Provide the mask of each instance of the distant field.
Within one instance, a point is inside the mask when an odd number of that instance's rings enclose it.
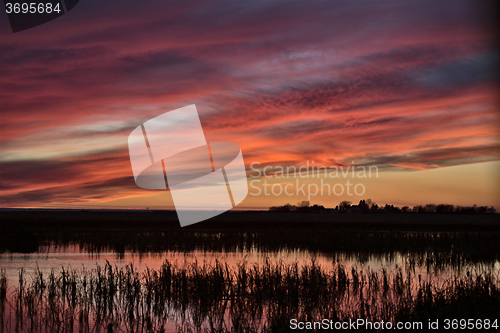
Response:
[[[332,228],[366,230],[439,230],[448,231],[469,230],[500,231],[500,214],[351,214],[291,213],[265,212],[259,211],[235,212],[227,212],[211,219],[183,228],[183,230],[198,229],[254,229],[283,228]],[[70,210],[62,211],[40,210],[5,210],[0,212],[0,223],[2,227],[12,226],[28,228],[110,228],[139,229],[152,228],[181,229],[175,211],[92,211]]]

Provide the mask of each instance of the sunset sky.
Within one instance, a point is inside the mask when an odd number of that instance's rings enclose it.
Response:
[[[263,190],[265,184],[318,183],[320,178],[252,178],[251,163],[259,162],[261,166],[304,166],[308,163],[326,167],[377,166],[379,176],[366,179],[340,178],[323,180],[333,185],[347,180],[365,185],[364,195],[315,195],[309,201],[334,208],[341,200],[357,201],[370,198],[378,204],[411,205],[434,203],[494,206],[500,210],[500,162],[499,57],[495,9],[490,1],[203,1],[168,1],[82,0],[72,11],[51,22],[13,34],[6,14],[0,14],[0,207],[101,208],[172,209],[172,200],[168,192],[140,189],[134,182],[127,145],[128,134],[140,124],[165,112],[196,103],[207,142],[232,142],[240,145],[249,178]],[[250,194],[237,208],[254,210],[308,199],[306,195],[251,195],[257,191],[250,189]]]

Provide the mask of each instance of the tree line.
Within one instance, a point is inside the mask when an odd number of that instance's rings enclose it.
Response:
[[[441,214],[445,213],[464,214],[489,214],[496,213],[496,209],[492,206],[478,206],[474,204],[473,206],[457,206],[449,204],[437,204],[417,205],[412,207],[406,206],[400,207],[387,204],[384,206],[380,206],[370,199],[364,200],[365,199],[359,201],[358,205],[352,205],[352,201],[342,201],[333,209],[339,213],[346,213],[350,212],[363,213],[414,213],[418,214],[425,213],[434,213]],[[315,204],[311,205],[309,201],[301,201],[295,205],[288,203],[281,206],[273,206],[269,208],[269,212],[300,212],[304,213],[311,212],[320,212],[328,210],[322,205]]]

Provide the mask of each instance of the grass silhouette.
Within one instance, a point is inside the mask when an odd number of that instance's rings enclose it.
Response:
[[[131,265],[119,268],[109,264],[79,271],[62,268],[60,272],[45,276],[39,271],[28,277],[21,269],[19,277],[19,287],[1,300],[2,331],[37,332],[61,332],[77,330],[84,332],[126,331],[131,332],[159,332],[169,325],[175,325],[178,332],[273,332],[286,330],[292,317],[306,322],[326,318],[337,321],[362,318],[374,321],[418,321],[427,323],[427,319],[468,318],[494,319],[500,304],[500,278],[498,270],[486,269],[456,274],[445,279],[423,279],[410,267],[397,267],[393,271],[350,268],[335,262],[328,270],[312,260],[304,264],[266,261],[260,265],[242,262],[232,267],[218,260],[214,264],[180,263],[167,261],[157,270],[138,271]]]

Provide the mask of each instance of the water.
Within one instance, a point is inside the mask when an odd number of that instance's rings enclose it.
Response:
[[[297,316],[306,311],[302,303],[306,304],[311,297],[317,304],[309,306],[314,316],[330,316],[340,314],[353,317],[371,307],[371,316],[375,318],[395,318],[394,313],[377,313],[375,308],[383,308],[388,304],[405,304],[416,299],[420,289],[424,290],[426,282],[436,289],[449,288],[449,281],[458,277],[467,279],[472,271],[481,274],[486,271],[500,272],[500,264],[498,260],[486,262],[467,262],[459,265],[436,261],[437,254],[430,249],[425,252],[401,252],[367,253],[339,252],[331,253],[294,249],[284,249],[277,251],[264,251],[255,247],[237,251],[204,251],[198,250],[183,252],[170,250],[159,252],[138,253],[129,251],[119,252],[109,249],[103,249],[99,252],[90,252],[76,244],[57,245],[50,244],[39,247],[37,253],[26,254],[14,253],[4,253],[0,255],[0,266],[7,279],[7,308],[2,303],[1,332],[15,330],[28,331],[34,327],[42,332],[57,331],[71,331],[98,332],[105,331],[107,322],[114,322],[114,331],[147,331],[147,326],[162,328],[167,332],[183,330],[209,329],[212,321],[218,318],[220,327],[230,331],[247,322],[251,322],[255,331],[272,331],[272,321],[281,320],[275,313],[289,313],[284,317]],[[88,271],[108,264],[119,269],[132,264],[139,275],[148,269],[158,271],[166,261],[180,267],[190,267],[194,263],[214,267],[220,261],[236,272],[246,263],[250,274],[252,265],[281,265],[291,268],[295,262],[301,270],[312,265],[319,267],[328,275],[336,276],[337,281],[341,281],[340,273],[336,273],[340,264],[350,282],[341,290],[336,292],[338,306],[334,311],[330,309],[331,298],[317,301],[318,296],[307,296],[307,292],[315,288],[314,283],[296,282],[304,285],[299,305],[290,307],[288,301],[282,304],[273,298],[257,301],[251,296],[242,303],[228,296],[220,297],[207,290],[207,295],[199,299],[192,295],[183,300],[174,295],[162,302],[161,315],[153,311],[155,307],[149,304],[147,293],[142,291],[137,301],[147,309],[133,315],[134,321],[127,322],[123,315],[128,311],[127,299],[120,290],[110,304],[109,314],[96,305],[100,302],[93,299],[89,306],[82,304],[70,308],[66,296],[47,295],[48,291],[40,291],[36,279],[42,276],[48,281],[51,271],[58,277],[62,270],[82,272],[84,268]],[[26,304],[20,314],[16,307],[19,302],[19,273],[21,268],[29,286],[21,298],[26,299],[30,295],[46,295]],[[25,313],[31,308],[54,309],[54,305],[49,306],[50,297],[55,297],[62,310],[57,314],[54,326],[54,315],[45,317],[40,310],[34,315]],[[389,294],[368,282],[372,272],[377,274],[378,284],[382,285],[383,277],[387,276]],[[87,312],[87,320],[100,325],[85,325],[83,321],[63,325],[70,310],[70,318],[76,318]],[[240,283],[236,273],[231,273],[228,281],[233,284],[230,294],[235,294],[234,288]],[[147,289],[148,284],[142,274],[139,280],[143,289]],[[34,318],[40,318],[36,321],[26,326],[15,327]],[[210,279],[210,273],[201,273],[201,280],[206,276]],[[208,305],[201,305],[204,298],[211,301]],[[273,279],[270,273],[264,283]],[[251,293],[260,288],[253,285]],[[190,288],[178,287],[189,293]],[[197,283],[194,277],[192,281],[194,287]],[[99,319],[103,312],[106,319]],[[53,285],[60,286],[60,280]],[[334,282],[337,289],[340,282]],[[247,313],[253,313],[250,319]],[[360,282],[355,282],[360,275]],[[237,312],[241,317],[234,317]]]
[[[251,264],[257,263],[261,265],[266,259],[274,262],[281,261],[288,264],[295,262],[302,264],[315,260],[317,264],[329,270],[334,262],[340,262],[349,269],[353,267],[377,270],[384,268],[391,271],[399,267],[408,266],[413,256],[399,253],[388,253],[384,255],[364,255],[362,262],[351,254],[341,253],[314,253],[295,249],[270,252],[264,252],[254,249],[248,251],[226,252],[216,252],[194,251],[187,252],[167,251],[156,253],[140,253],[130,252],[118,253],[112,250],[95,253],[90,253],[76,244],[64,246],[51,245],[47,246],[40,246],[38,252],[29,254],[15,253],[6,253],[0,254],[0,266],[5,272],[11,290],[18,285],[19,270],[23,269],[25,273],[29,274],[39,271],[44,275],[49,275],[52,271],[59,272],[62,268],[79,269],[83,267],[92,268],[98,265],[103,266],[108,262],[113,266],[123,267],[131,263],[137,270],[142,271],[148,269],[158,269],[166,260],[179,263],[192,263],[196,261],[200,264],[212,264],[217,260],[227,263],[231,266],[235,266],[239,262],[245,261]],[[421,265],[416,265],[415,272],[425,278],[432,276],[446,277],[454,272],[485,267],[483,263],[460,268],[448,266],[442,267],[437,267]],[[488,266],[498,270],[500,263],[496,261]]]
[[[66,246],[40,246],[38,253],[27,254],[15,253],[6,253],[0,254],[0,267],[5,271],[9,286],[16,287],[20,268],[29,274],[38,270],[46,276],[54,270],[58,272],[62,267],[77,269],[83,267],[92,268],[97,265],[104,266],[108,261],[112,266],[123,267],[131,263],[141,272],[148,268],[157,269],[167,260],[180,263],[192,263],[197,261],[201,264],[205,263],[212,264],[217,260],[225,262],[232,266],[242,261],[246,261],[250,263],[261,263],[267,259],[289,263],[296,261],[305,262],[315,258],[321,266],[331,266],[332,258],[323,254],[312,254],[307,251],[289,250],[291,251],[261,252],[257,250],[232,252],[215,252],[193,251],[188,252],[168,251],[156,253],[140,253],[130,252],[118,253],[112,250],[95,253],[89,253],[76,244]],[[354,261],[346,260],[350,264],[354,264]]]

